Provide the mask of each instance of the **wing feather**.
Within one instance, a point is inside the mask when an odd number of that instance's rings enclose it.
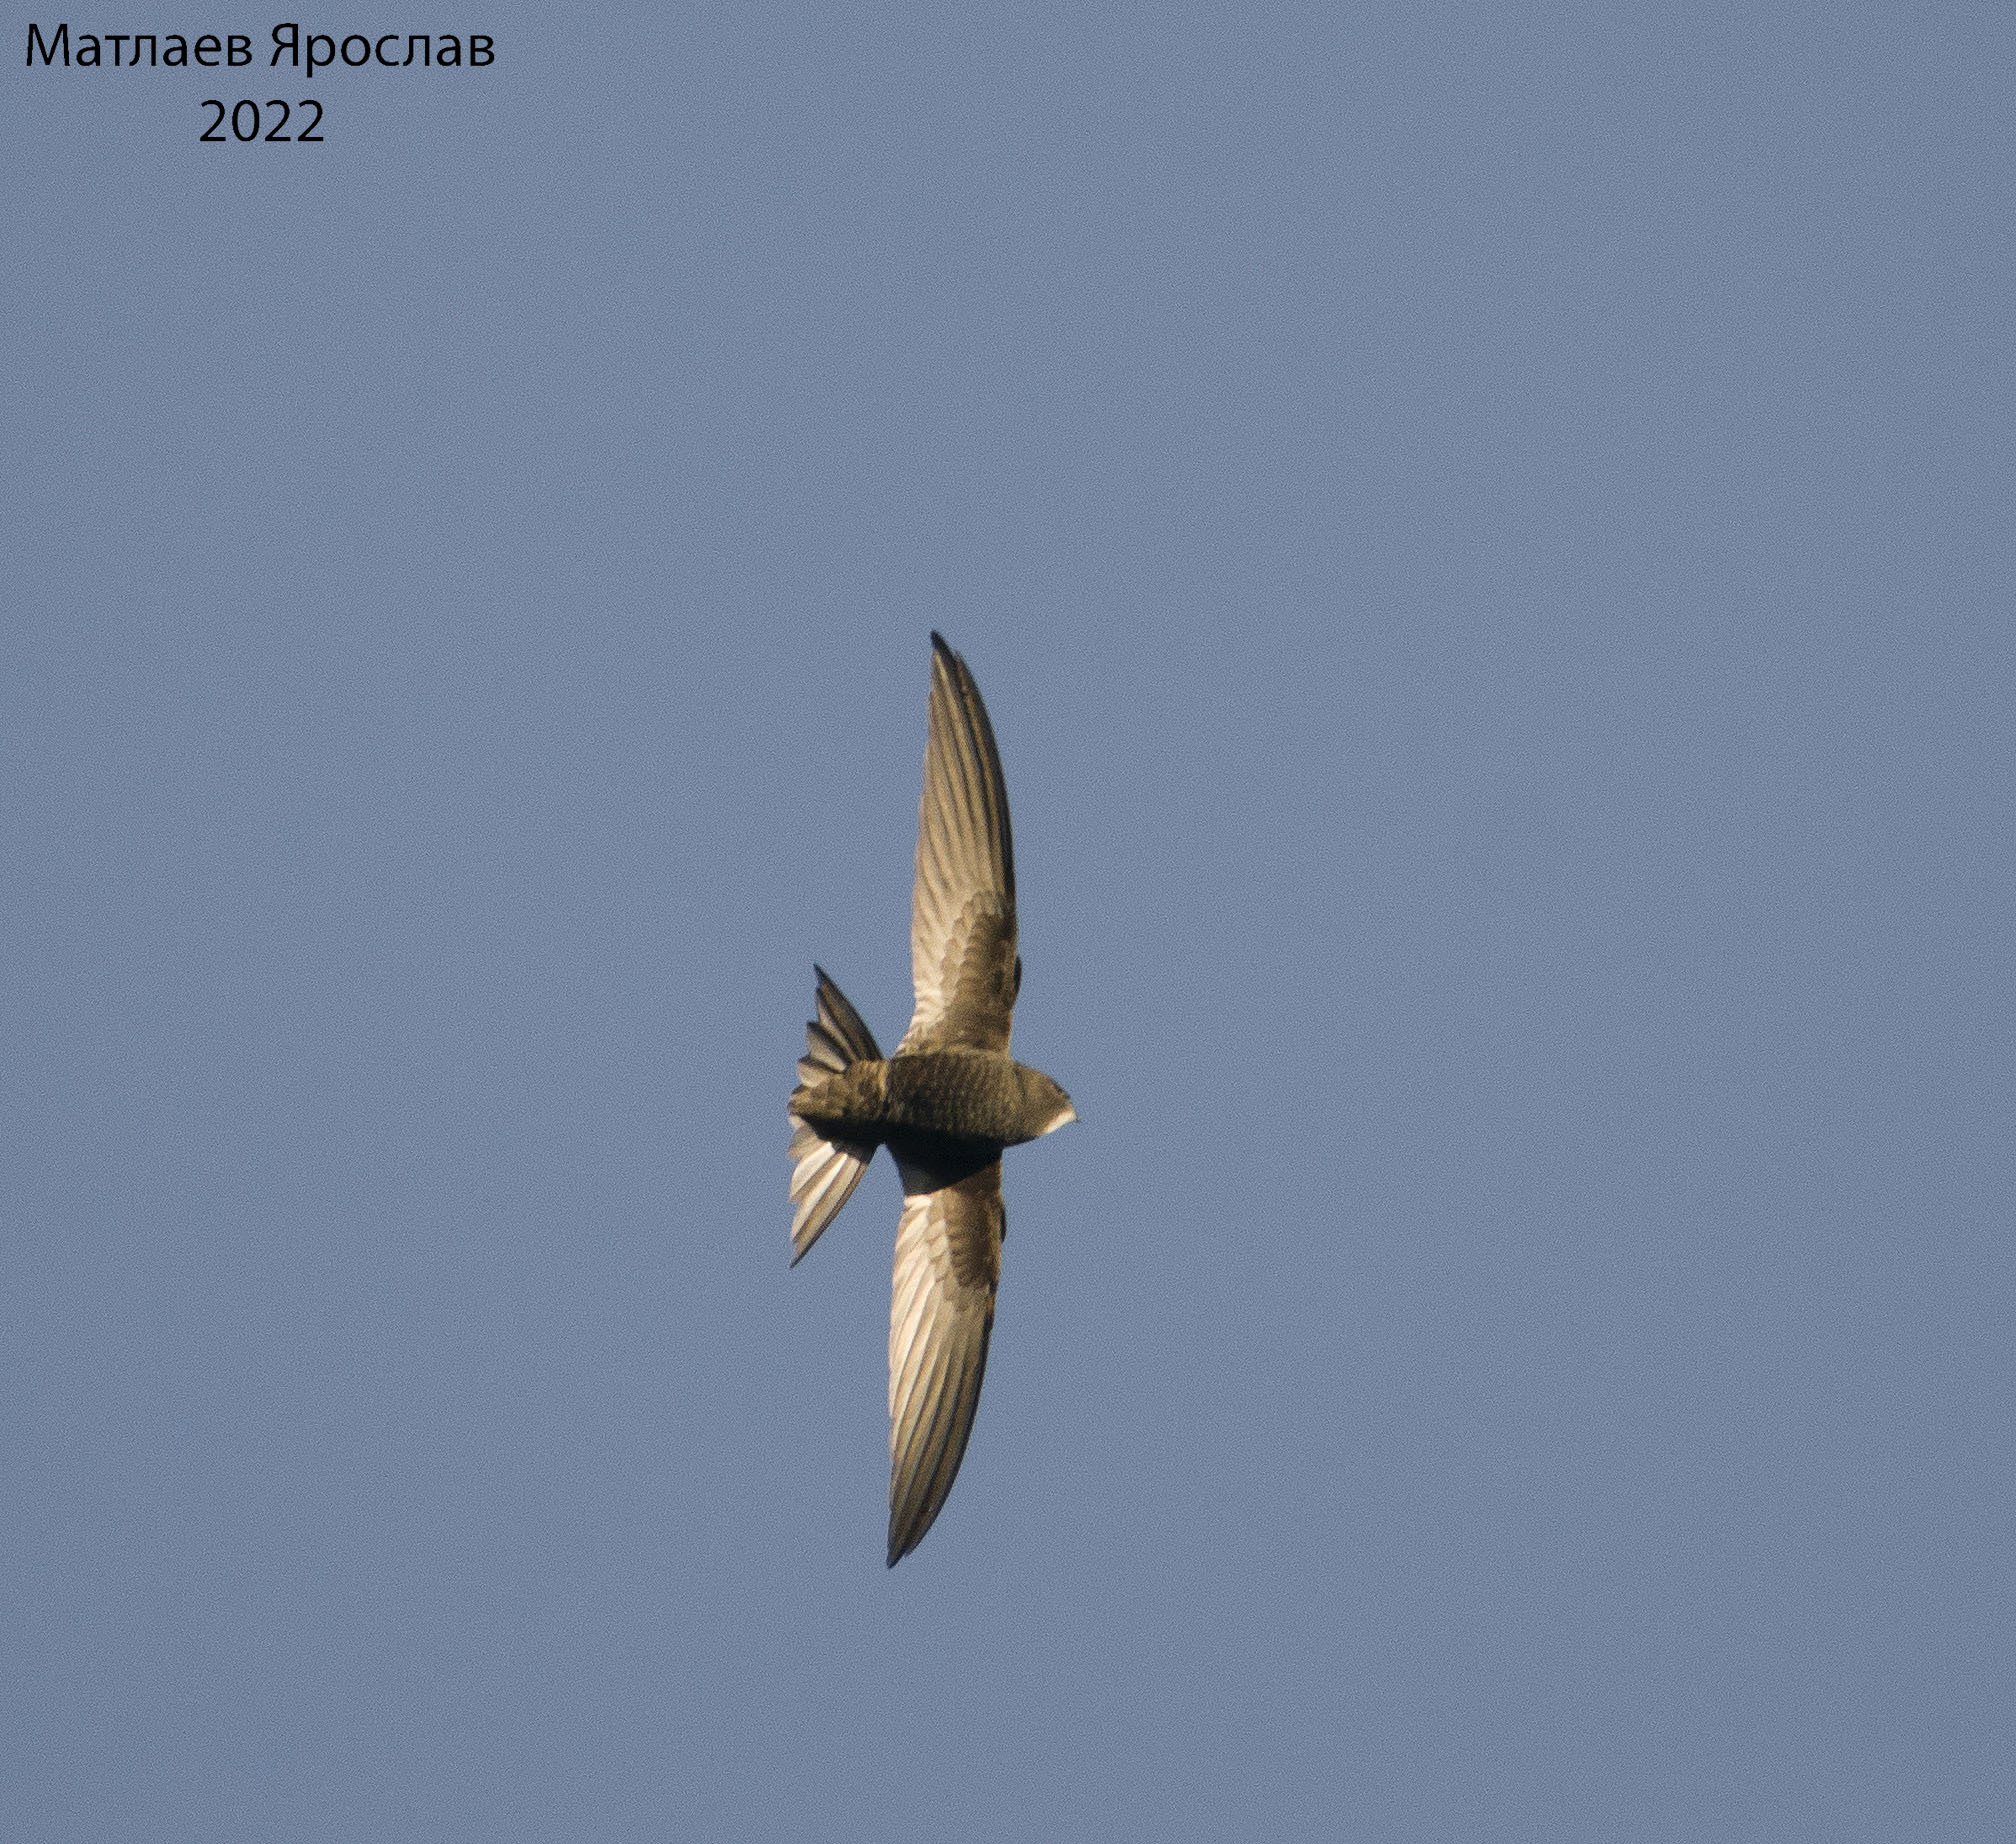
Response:
[[[981,1387],[990,1338],[1005,1220],[998,1158],[949,1183],[937,1183],[930,1174],[906,1167],[906,1195],[896,1241],[889,1350],[891,1473],[888,1561],[892,1566],[920,1542],[947,1499],[965,1451]]]
[[[998,751],[984,703],[966,663],[934,632],[928,733],[913,896],[912,949],[915,1010],[900,1051],[959,1046],[1007,1051],[1017,977],[1017,933],[1011,825]]]

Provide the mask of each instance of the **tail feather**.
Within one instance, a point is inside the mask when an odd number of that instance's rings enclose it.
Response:
[[[789,1192],[796,1207],[791,1231],[793,1264],[803,1257],[852,1194],[873,1155],[874,1145],[828,1139],[794,1115],[790,1155],[796,1162]],[[866,1024],[824,970],[817,967],[817,1019],[807,1024],[807,1051],[796,1067],[801,1086],[841,1073],[855,1061],[881,1061],[881,1054]]]
[[[817,1019],[807,1025],[807,1060],[826,1073],[837,1073],[856,1061],[881,1061],[883,1056],[865,1022],[826,972],[815,964]]]

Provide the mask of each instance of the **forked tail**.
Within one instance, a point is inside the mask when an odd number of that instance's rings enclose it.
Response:
[[[789,1192],[796,1207],[791,1232],[793,1265],[801,1259],[849,1199],[873,1155],[875,1145],[828,1139],[794,1114],[789,1154],[796,1162]],[[881,1060],[881,1053],[861,1017],[823,970],[815,966],[817,1018],[807,1025],[807,1050],[796,1067],[801,1086],[813,1084],[845,1071],[853,1062]]]

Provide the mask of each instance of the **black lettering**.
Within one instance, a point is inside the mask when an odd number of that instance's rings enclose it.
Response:
[[[371,44],[369,39],[361,35],[351,35],[344,38],[340,47],[340,54],[345,66],[356,67],[369,62],[371,57]],[[354,42],[361,46],[360,54],[355,60],[350,57],[347,47]]]
[[[442,34],[437,37],[435,63],[444,67],[460,65],[461,60],[459,41],[455,35]]]
[[[32,68],[37,51],[41,51],[45,66],[53,65],[57,51],[61,50],[63,63],[66,67],[70,64],[69,29],[66,21],[58,27],[53,39],[45,42],[37,25],[31,23],[28,28],[28,36],[26,64]]]
[[[279,120],[275,122],[271,130],[263,137],[265,141],[286,143],[291,142],[292,137],[279,131],[286,125],[291,113],[290,105],[283,100],[273,99],[266,105],[268,109],[276,109],[281,112]]]
[[[472,67],[489,66],[494,60],[494,38],[486,35],[471,35],[469,41],[469,62]]]
[[[215,67],[222,48],[220,40],[215,35],[202,35],[195,41],[194,52],[197,63],[206,68]]]
[[[423,66],[431,64],[431,44],[430,35],[409,35],[406,55],[401,68],[411,65],[416,42],[421,52]]]
[[[165,66],[186,66],[188,62],[188,44],[185,36],[179,35],[169,35],[167,46],[163,52],[162,61]]]
[[[334,39],[327,35],[310,35],[306,42],[308,74],[311,78],[317,69],[327,67],[336,61],[337,53]],[[318,44],[327,47],[327,52],[318,62],[316,48]]]
[[[250,142],[259,138],[260,116],[257,103],[249,99],[242,99],[233,107],[230,118],[234,137],[242,142]],[[241,127],[241,118],[245,110],[251,110],[251,127],[248,132]]]
[[[323,142],[326,138],[311,130],[318,129],[323,116],[323,106],[314,98],[303,99],[300,106],[305,110],[312,107],[315,111],[314,121],[294,138],[301,142]]]
[[[293,66],[298,68],[300,60],[299,49],[299,27],[296,21],[272,27],[274,50],[268,67],[277,66],[284,52]]]
[[[78,66],[98,66],[101,62],[101,49],[98,36],[79,33],[76,61]],[[89,57],[85,55],[88,47]]]
[[[250,64],[251,59],[250,38],[245,35],[230,35],[227,39],[227,61],[230,66],[239,67]]]
[[[225,108],[222,102],[216,99],[205,99],[200,106],[216,110],[217,114],[208,131],[198,137],[200,141],[209,141],[222,142],[224,138],[220,131],[225,119]]]

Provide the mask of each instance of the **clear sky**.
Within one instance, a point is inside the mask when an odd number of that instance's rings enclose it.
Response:
[[[970,1839],[2005,1840],[2016,1808],[2016,1095],[2010,936],[2016,780],[2016,15],[2007,6],[773,6],[736,4],[304,19],[304,30],[484,30],[491,69],[270,71],[270,12],[69,20],[254,37],[249,70],[23,69],[17,13],[0,110],[5,803],[0,805],[0,1834],[24,1840]],[[787,1272],[786,1098],[820,959],[888,1043],[909,1015],[906,927],[932,627],[965,652],[991,705],[1014,805],[1026,969],[1016,1048],[1071,1089],[1085,1122],[1007,1159],[1009,1233],[991,1369],[962,1479],[923,1548],[886,1572],[884,1344],[897,1185],[885,1159],[804,1266]],[[322,100],[323,144],[200,144],[204,98]]]

